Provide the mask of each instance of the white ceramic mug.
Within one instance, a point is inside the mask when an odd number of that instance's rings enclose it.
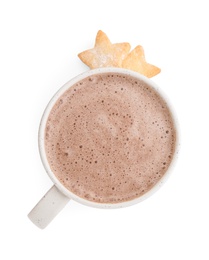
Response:
[[[63,208],[67,204],[70,199],[74,199],[76,201],[85,205],[94,207],[103,208],[119,208],[132,205],[141,201],[147,198],[160,188],[165,181],[167,179],[176,160],[176,156],[178,152],[178,131],[176,119],[172,108],[170,103],[165,95],[154,82],[142,75],[138,73],[129,70],[117,68],[99,68],[101,69],[90,70],[84,73],[77,76],[68,82],[62,87],[59,90],[53,97],[46,108],[43,115],[40,126],[39,131],[39,149],[41,158],[44,166],[49,176],[54,184],[52,187],[31,211],[28,215],[31,221],[35,224],[40,228],[45,228],[51,221]],[[70,191],[63,186],[51,170],[46,156],[44,145],[44,136],[46,124],[49,115],[51,110],[56,102],[63,93],[69,88],[79,81],[89,76],[96,74],[106,73],[109,72],[113,72],[130,76],[143,81],[156,90],[160,95],[166,102],[171,113],[173,117],[174,125],[176,129],[177,136],[176,141],[176,147],[174,156],[172,161],[167,171],[157,184],[150,190],[143,195],[135,199],[126,202],[106,204],[102,203],[93,202],[80,197]]]

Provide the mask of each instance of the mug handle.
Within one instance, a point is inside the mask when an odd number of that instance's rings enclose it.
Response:
[[[54,218],[65,206],[69,201],[70,199],[61,192],[58,189],[54,184],[51,188],[36,205],[30,212],[28,215],[29,219],[38,227],[42,229],[44,229]]]

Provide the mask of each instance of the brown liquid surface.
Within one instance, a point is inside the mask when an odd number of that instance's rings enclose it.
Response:
[[[152,188],[164,175],[171,162],[175,149],[175,130],[172,118],[165,101],[151,88],[144,83],[131,77],[113,73],[108,73],[86,78],[70,88],[61,96],[52,109],[48,118],[45,134],[45,147],[47,156],[51,169],[59,180],[65,187],[78,196],[94,202],[105,203],[117,203],[131,200],[142,195]]]

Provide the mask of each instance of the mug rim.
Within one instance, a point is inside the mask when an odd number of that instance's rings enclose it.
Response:
[[[66,196],[70,199],[72,199],[84,205],[99,208],[120,208],[130,206],[138,203],[146,199],[155,193],[167,180],[176,162],[178,151],[179,153],[179,127],[174,109],[169,99],[156,83],[144,76],[136,72],[126,69],[108,67],[110,68],[103,68],[93,69],[82,73],[76,76],[64,84],[52,97],[45,109],[42,116],[39,128],[38,139],[38,143],[41,160],[46,171],[48,175],[53,182],[56,187]],[[166,103],[172,117],[172,119],[175,129],[176,134],[175,145],[175,151],[171,162],[167,170],[164,174],[162,178],[149,190],[144,194],[138,197],[128,201],[115,203],[104,203],[94,202],[83,198],[78,196],[74,193],[67,189],[58,179],[52,171],[48,162],[45,150],[44,139],[45,133],[45,129],[48,117],[52,109],[56,102],[65,91],[71,87],[76,83],[81,80],[87,77],[97,74],[104,74],[106,73],[117,73],[130,76],[138,79],[143,81],[156,91],[160,96]]]

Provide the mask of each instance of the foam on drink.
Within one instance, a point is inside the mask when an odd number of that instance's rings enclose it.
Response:
[[[105,73],[91,76],[82,80],[70,88],[61,96],[52,109],[48,118],[45,133],[45,144],[46,154],[52,171],[63,185],[78,196],[94,202],[105,203],[117,203],[131,200],[144,194],[148,191],[160,180],[167,170],[172,160],[175,149],[176,134],[172,117],[166,103],[155,90],[140,80],[126,75],[114,73]]]

